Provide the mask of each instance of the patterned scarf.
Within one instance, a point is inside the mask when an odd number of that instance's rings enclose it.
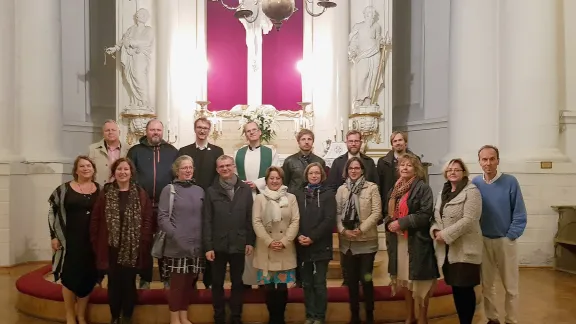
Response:
[[[342,221],[345,228],[349,230],[353,230],[358,226],[359,222],[359,197],[360,193],[364,186],[366,181],[363,175],[354,182],[348,177],[345,183],[349,191],[349,195],[344,210],[343,217]]]
[[[399,178],[396,182],[388,202],[388,212],[389,216],[393,217],[396,212],[397,214],[399,204],[397,204],[400,198],[406,194],[410,189],[412,184],[417,177],[413,177],[406,181],[402,178]]]
[[[106,201],[104,214],[105,214],[109,234],[108,237],[108,243],[110,247],[119,248],[118,258],[117,263],[123,266],[131,267],[135,267],[137,262],[140,242],[141,228],[141,207],[138,187],[134,184],[130,184],[128,199],[123,219],[120,219],[120,206],[119,189],[116,183],[109,186],[105,195]]]
[[[317,206],[320,207],[319,198],[320,192],[322,188],[322,184],[321,183],[315,184],[309,184],[309,183],[305,186],[304,191],[306,199],[304,199],[304,204],[306,208],[308,199],[313,200],[311,199],[317,198]]]

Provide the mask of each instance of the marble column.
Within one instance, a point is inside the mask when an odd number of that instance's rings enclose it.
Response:
[[[19,0],[15,2],[16,40],[16,58],[15,62],[16,72],[16,113],[18,117],[18,127],[19,131],[17,140],[21,157],[26,161],[39,162],[60,162],[62,158],[62,121],[63,117],[62,67],[61,28],[60,20],[61,10],[59,0]]]
[[[566,157],[559,149],[559,82],[558,78],[559,50],[557,1],[525,0],[500,1],[500,60],[499,71],[500,75],[499,90],[500,122],[499,127],[501,153],[504,159],[517,162],[561,161],[567,161]],[[484,27],[490,25],[484,22]]]
[[[483,145],[488,144],[497,145],[498,117],[497,109],[498,105],[498,56],[498,28],[497,22],[498,0],[460,0],[451,2],[450,14],[449,107],[449,150],[445,160],[457,157],[461,158],[468,162],[477,162],[477,150]]]
[[[339,2],[336,8],[330,9],[320,16],[313,18],[306,13],[304,18],[305,24],[305,38],[312,38],[311,44],[312,50],[310,54],[306,53],[304,60],[306,62],[303,77],[307,79],[305,83],[310,87],[312,95],[312,105],[314,109],[315,117],[314,131],[316,135],[316,141],[315,152],[322,154],[322,143],[327,139],[333,139],[337,132],[337,141],[341,141],[340,118],[342,118],[345,133],[347,129],[348,112],[350,104],[349,67],[347,59],[347,43],[350,23],[350,5],[348,1]],[[314,12],[319,12],[319,7],[314,7]]]
[[[14,94],[15,89],[14,84],[14,62],[15,22],[14,15],[15,5],[15,0],[0,0],[0,44],[4,44],[0,50],[0,127],[3,131],[3,139],[0,143],[0,161],[7,161],[11,159],[13,147],[13,132],[14,116],[13,114],[15,101]]]
[[[171,126],[171,117],[170,113],[172,102],[170,87],[171,76],[172,56],[172,39],[174,30],[172,23],[177,19],[173,15],[173,8],[176,1],[155,1],[156,27],[156,104],[156,110],[157,118],[164,123],[164,139],[167,139],[167,133]]]

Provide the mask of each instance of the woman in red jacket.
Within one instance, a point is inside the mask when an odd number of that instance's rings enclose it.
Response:
[[[152,262],[151,249],[153,237],[152,226],[153,222],[152,211],[152,205],[145,191],[139,187],[131,180],[135,170],[133,163],[128,158],[120,158],[114,162],[111,168],[115,181],[106,186],[96,202],[91,220],[90,235],[92,244],[96,257],[96,262],[98,270],[106,272],[108,277],[108,298],[113,324],[130,324],[137,297],[135,280],[137,274],[143,275]],[[142,279],[151,281],[151,277]]]

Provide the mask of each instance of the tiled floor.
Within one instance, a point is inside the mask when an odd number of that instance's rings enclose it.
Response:
[[[521,269],[520,276],[520,307],[519,324],[576,324],[576,276],[547,269],[527,269]],[[27,317],[19,314],[14,307],[17,294],[14,283],[18,276],[39,266],[37,265],[27,265],[14,268],[9,271],[3,271],[0,275],[0,323],[5,324],[51,324],[51,323]],[[457,324],[458,320],[454,318],[445,318],[430,321],[431,324]],[[480,306],[475,324],[485,323]],[[500,287],[499,291],[501,301],[503,298],[503,292]],[[338,285],[339,281],[332,281],[330,285]]]

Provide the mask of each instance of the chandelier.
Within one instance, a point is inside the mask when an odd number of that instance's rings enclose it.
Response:
[[[223,0],[210,0],[214,2],[216,1],[221,3],[226,9],[235,11],[234,16],[239,19],[244,19],[250,23],[255,22],[259,14],[259,7],[261,7],[263,12],[272,22],[276,30],[280,30],[283,22],[289,19],[294,12],[297,11],[294,0],[239,0],[239,4],[236,6],[227,5]],[[327,0],[303,0],[306,12],[313,17],[317,17],[323,14],[327,9],[336,7],[337,4],[333,1]],[[319,13],[315,13],[310,9],[315,5],[323,8]],[[255,7],[255,14],[249,7]]]

